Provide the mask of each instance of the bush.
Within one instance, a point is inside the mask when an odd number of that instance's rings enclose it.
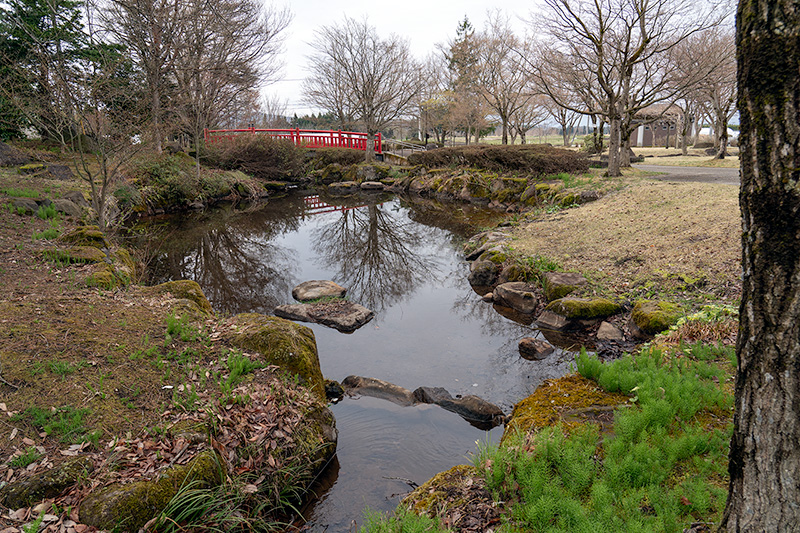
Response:
[[[304,173],[304,164],[305,148],[295,146],[292,142],[263,135],[240,135],[229,141],[220,141],[212,145],[207,146],[204,160],[207,164],[226,170],[238,170],[261,180],[269,181],[276,180],[290,180],[302,177]]]
[[[459,147],[443,148],[411,154],[408,158],[409,165],[420,165],[430,168],[453,167],[476,167],[501,172],[523,172],[535,175],[550,175],[564,172],[571,173],[580,173],[588,170],[588,162],[584,154],[545,145],[526,144],[505,146],[475,145]]]
[[[324,168],[331,164],[338,164],[344,166],[348,166],[358,164],[365,161],[365,155],[364,151],[347,148],[319,148],[314,151],[314,155],[309,164],[310,170],[312,170]]]

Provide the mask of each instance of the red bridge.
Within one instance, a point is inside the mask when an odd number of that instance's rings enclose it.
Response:
[[[333,147],[348,148],[366,151],[368,143],[368,134],[361,132],[333,131],[321,130],[283,129],[261,129],[252,127],[244,129],[236,129],[204,130],[204,137],[206,144],[213,144],[225,140],[230,140],[241,134],[265,134],[275,138],[290,140],[296,145],[312,148],[320,148]],[[382,144],[381,133],[376,133],[374,149],[375,153],[382,154]]]

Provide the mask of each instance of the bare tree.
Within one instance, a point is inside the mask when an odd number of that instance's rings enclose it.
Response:
[[[530,130],[542,124],[547,118],[548,114],[545,105],[545,98],[541,95],[536,96],[527,97],[524,104],[518,107],[512,114],[510,118],[510,123],[512,134],[512,145],[516,136],[519,135],[521,144],[526,144],[526,133]]]
[[[668,103],[662,109],[667,109],[694,80],[679,76],[677,67],[669,61],[669,51],[690,36],[721,23],[729,14],[724,1],[699,3],[689,0],[544,0],[549,10],[543,17],[542,23],[550,38],[550,46],[564,54],[573,73],[589,73],[599,109],[610,125],[609,154],[609,176],[620,176],[620,166],[629,165],[629,138],[634,128],[633,121],[637,112],[658,103]]]
[[[706,59],[712,67],[701,82],[699,91],[707,104],[714,123],[715,145],[718,150],[715,158],[723,159],[727,156],[728,134],[728,122],[736,112],[735,104],[736,96],[736,72],[735,37],[732,32],[719,28],[714,28],[703,33],[703,50],[708,55]]]
[[[394,120],[412,111],[421,87],[420,64],[411,56],[407,42],[394,35],[381,39],[376,30],[365,21],[359,22],[347,17],[340,25],[325,26],[318,30],[313,46],[315,53],[310,59],[311,74],[305,81],[304,92],[309,102],[334,112],[342,117],[351,117],[361,123],[368,134],[369,140],[366,152],[366,160],[373,160],[375,134]]]
[[[729,457],[729,495],[720,530],[729,532],[796,531],[800,522],[800,385],[800,270],[800,192],[797,187],[800,152],[800,77],[796,74],[800,68],[800,13],[794,0],[740,0],[737,18],[738,106],[740,113],[740,135],[743,286],[737,347],[734,425]]]
[[[498,10],[490,13],[486,29],[479,38],[479,59],[477,68],[478,84],[481,94],[492,111],[498,115],[502,129],[502,143],[507,145],[512,117],[533,98],[528,71],[523,66],[523,58],[529,51],[525,49],[527,41],[523,42],[512,32],[507,19],[502,16]]]

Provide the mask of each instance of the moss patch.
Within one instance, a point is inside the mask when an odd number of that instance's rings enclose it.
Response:
[[[252,313],[238,314],[230,320],[231,330],[229,338],[232,345],[242,349],[256,351],[263,355],[266,361],[300,377],[320,398],[325,398],[324,381],[320,367],[315,338],[312,329],[281,318]]]
[[[622,309],[620,305],[605,298],[562,298],[549,303],[545,309],[570,319],[585,320],[591,319],[604,318],[619,313]]]
[[[643,331],[649,335],[654,335],[666,330],[676,323],[682,315],[682,310],[677,304],[659,301],[640,300],[636,302],[632,312],[632,318],[636,325]]]
[[[86,246],[100,248],[111,248],[111,244],[101,230],[96,226],[82,226],[61,235],[58,240],[61,242],[75,246]]]
[[[200,310],[210,315],[214,313],[211,305],[197,282],[190,280],[175,280],[146,288],[146,293],[162,295],[165,294],[170,294],[177,299],[185,299],[190,300],[195,303]]]
[[[575,417],[568,416],[575,411],[590,408],[615,406],[628,402],[628,397],[621,394],[609,393],[600,388],[597,383],[578,374],[572,374],[558,379],[544,381],[534,393],[515,405],[510,419],[506,426],[503,436],[503,440],[516,431],[528,432],[562,423],[567,431],[579,424]]]

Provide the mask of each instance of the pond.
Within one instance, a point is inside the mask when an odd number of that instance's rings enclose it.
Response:
[[[291,289],[305,280],[328,279],[348,288],[348,299],[374,310],[376,317],[351,335],[312,323],[324,377],[340,381],[350,374],[376,378],[413,390],[420,386],[443,387],[454,396],[474,394],[510,412],[514,403],[533,392],[543,380],[566,374],[573,355],[560,351],[542,362],[521,359],[516,345],[521,338],[540,335],[533,329],[498,315],[467,283],[469,267],[460,251],[464,238],[499,221],[497,214],[462,204],[447,204],[382,195],[334,198],[299,191],[244,210],[230,207],[150,223],[157,237],[148,245],[156,249],[151,266],[151,284],[182,278],[197,280],[218,313],[255,312],[269,314],[278,305],[292,302]],[[374,397],[347,398],[332,406],[339,432],[337,456],[315,486],[318,497],[303,509],[309,531],[348,531],[354,520],[361,525],[363,510],[384,511],[393,509],[414,484],[422,484],[432,476],[455,465],[468,463],[479,442],[497,443],[502,434],[502,426],[486,432],[472,426],[457,415],[433,405],[403,407]]]

